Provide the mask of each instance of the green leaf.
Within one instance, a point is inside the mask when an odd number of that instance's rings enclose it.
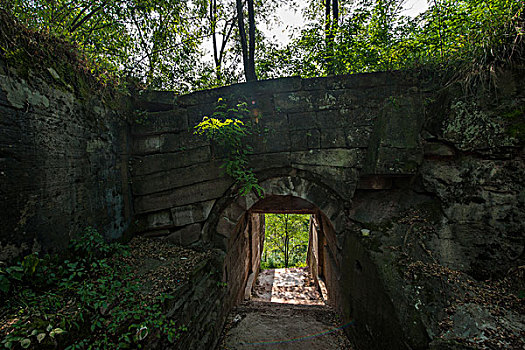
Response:
[[[0,275],[0,291],[4,293],[8,293],[10,288],[11,283],[7,277],[3,275]]]
[[[46,337],[46,333],[39,333],[37,336],[37,340],[40,344],[45,337]]]
[[[20,341],[20,343],[21,347],[25,349],[29,347],[31,344],[31,340],[27,338],[25,338]]]

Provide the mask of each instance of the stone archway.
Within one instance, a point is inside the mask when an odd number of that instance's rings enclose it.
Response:
[[[298,175],[296,171],[292,170],[291,174],[271,177],[260,182],[260,186],[264,189],[265,198],[280,197],[289,197],[288,201],[275,202],[272,205],[286,205],[286,207],[272,209],[294,210],[291,206],[297,205],[295,212],[305,209],[311,213],[318,211],[322,212],[331,222],[335,232],[338,236],[343,234],[345,225],[345,201],[330,188],[325,185],[309,179],[305,176]],[[245,213],[249,211],[257,204],[264,206],[264,204],[260,204],[263,199],[252,193],[246,196],[232,195],[223,197],[222,203],[218,201],[203,229],[204,237],[208,239],[215,247],[226,251],[231,234]],[[267,212],[272,210],[271,205],[265,207]],[[309,207],[300,207],[305,203],[310,203]],[[261,212],[261,208],[255,207],[256,211]],[[293,198],[303,200],[294,202]]]
[[[234,187],[216,203],[203,229],[203,235],[211,245],[223,253],[223,279],[226,283],[228,295],[223,306],[227,312],[244,299],[256,278],[260,264],[264,234],[264,227],[260,215],[271,212],[308,213],[313,215],[315,224],[310,226],[310,242],[317,246],[317,254],[309,255],[309,268],[315,280],[322,279],[328,292],[328,304],[338,311],[344,324],[352,324],[344,330],[352,340],[365,348],[380,349],[387,345],[394,349],[406,349],[407,345],[405,337],[407,328],[417,328],[416,334],[408,336],[424,339],[414,341],[415,348],[424,348],[419,345],[426,342],[417,320],[417,326],[402,325],[407,318],[405,314],[399,315],[391,297],[393,292],[385,282],[380,271],[384,266],[374,258],[374,248],[363,244],[360,239],[361,231],[355,230],[352,213],[354,206],[317,178],[305,172],[292,169],[268,176],[259,183],[265,191],[265,198],[259,198],[253,194],[243,197],[235,194]],[[398,201],[397,197],[389,197],[395,193],[387,191],[382,194],[385,200]],[[364,190],[365,193],[375,193],[374,190]],[[312,239],[314,231],[317,238]]]
[[[217,202],[203,228],[203,235],[217,249],[223,251],[224,255],[223,279],[228,287],[228,295],[225,307],[229,310],[247,296],[259,272],[264,236],[264,213],[279,212],[312,214],[317,228],[310,227],[310,236],[314,235],[316,246],[309,249],[309,266],[317,282],[318,266],[323,265],[322,274],[326,279],[329,303],[337,307],[342,294],[339,290],[338,282],[341,272],[341,252],[346,224],[346,214],[345,201],[333,190],[307,173],[291,169],[288,173],[268,177],[259,183],[266,193],[263,199],[253,194],[247,196],[227,195]],[[320,254],[314,253],[319,248],[325,251]],[[319,256],[325,257],[323,261],[318,261]],[[233,187],[230,193],[234,193]]]

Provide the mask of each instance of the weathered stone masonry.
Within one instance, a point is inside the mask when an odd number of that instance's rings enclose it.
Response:
[[[509,123],[522,127],[525,102],[523,69],[500,75],[495,92],[481,89],[467,96],[456,85],[444,88],[427,76],[396,72],[310,79],[288,78],[237,85],[180,96],[170,92],[144,92],[135,96],[135,108],[141,110],[138,120],[130,125],[117,115],[129,113],[101,103],[96,95],[82,97],[50,76],[20,79],[13,71],[0,64],[0,194],[2,202],[0,238],[1,261],[29,251],[60,247],[87,225],[93,225],[110,237],[119,237],[133,220],[134,231],[200,249],[215,249],[218,261],[208,262],[202,282],[196,281],[195,289],[203,296],[202,286],[209,285],[215,298],[204,303],[182,295],[200,314],[187,322],[196,322],[184,341],[207,339],[193,348],[213,348],[229,308],[244,298],[258,270],[265,226],[260,213],[278,211],[312,213],[315,235],[309,256],[313,272],[328,286],[329,301],[343,314],[345,322],[355,321],[346,331],[363,348],[423,349],[434,346],[446,300],[438,288],[407,284],[399,260],[405,252],[484,279],[524,263],[525,215],[523,144],[515,134],[506,132]],[[252,135],[250,142],[255,148],[249,159],[265,192],[265,198],[239,196],[232,180],[223,174],[221,150],[192,133],[195,125],[206,115],[211,115],[218,99],[247,102],[253,119],[257,118],[262,133]],[[432,229],[422,233],[405,216],[423,218]]]
[[[319,274],[329,289],[330,302],[340,310],[347,321],[356,320],[355,325],[347,330],[354,340],[365,348],[427,349],[437,331],[441,313],[434,310],[439,295],[423,300],[416,286],[406,286],[397,267],[398,254],[389,247],[412,245],[411,240],[422,239],[423,252],[443,265],[481,277],[504,271],[523,260],[524,236],[523,165],[522,144],[504,131],[502,114],[524,107],[522,71],[503,77],[496,98],[486,91],[478,91],[473,103],[457,108],[463,92],[455,87],[444,89],[423,77],[400,73],[380,73],[341,77],[308,79],[290,78],[238,85],[177,97],[168,92],[154,92],[141,95],[138,105],[149,111],[146,123],[133,126],[133,152],[132,175],[135,211],[145,233],[188,245],[220,249],[226,253],[223,276],[229,287],[229,300],[238,300],[253,270],[248,263],[251,259],[245,224],[256,213],[283,210],[313,213],[319,225]],[[263,132],[249,140],[255,149],[250,161],[266,193],[264,201],[253,195],[239,198],[231,180],[222,174],[220,150],[193,134],[193,127],[206,115],[211,115],[218,98],[234,101],[246,101]],[[398,220],[412,211],[427,213],[435,231],[425,236]],[[364,228],[369,234],[361,235]]]
[[[57,250],[66,246],[69,238],[90,226],[94,226],[108,237],[115,238],[121,236],[131,220],[131,207],[127,163],[128,145],[128,126],[122,119],[126,112],[113,110],[100,101],[100,96],[95,94],[83,97],[71,87],[55,81],[50,71],[41,76],[33,75],[25,79],[18,76],[15,70],[0,63],[0,223],[0,261],[8,260],[19,255],[37,251]]]
[[[359,180],[363,179],[361,186],[369,186],[373,175],[409,176],[415,173],[422,157],[419,134],[424,118],[422,91],[400,74],[375,74],[373,75],[326,79],[310,79],[290,78],[240,85],[202,92],[176,98],[168,93],[143,95],[141,100],[146,109],[148,98],[152,103],[150,109],[158,111],[149,113],[145,124],[132,127],[134,160],[132,166],[135,212],[144,219],[148,230],[159,229],[161,233],[174,232],[181,227],[205,222],[214,204],[232,185],[232,180],[224,176],[219,166],[222,162],[219,149],[193,134],[193,127],[206,115],[211,115],[219,97],[247,101],[253,114],[260,120],[262,134],[253,136],[254,153],[251,157],[251,164],[257,172],[267,173],[269,169],[294,169],[306,172],[340,195],[343,202],[350,202]],[[208,240],[195,233],[192,243]],[[395,104],[395,108],[383,109],[385,102]]]

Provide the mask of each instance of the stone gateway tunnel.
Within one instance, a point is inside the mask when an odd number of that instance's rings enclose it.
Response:
[[[219,256],[215,278],[227,288],[216,301],[208,305],[209,322],[197,328],[191,348],[214,349],[228,312],[248,295],[258,273],[264,241],[264,213],[284,212],[312,214],[307,262],[315,280],[327,285],[329,303],[342,315],[346,333],[359,349],[447,349],[436,336],[446,303],[443,280],[419,279],[415,260],[458,270],[482,280],[524,263],[525,217],[523,143],[508,134],[490,118],[517,107],[506,102],[511,100],[524,104],[523,71],[503,72],[496,90],[479,89],[470,97],[475,103],[465,102],[465,93],[457,84],[445,87],[431,73],[393,72],[307,79],[295,77],[241,84],[179,96],[167,91],[145,91],[132,97],[132,107],[110,107],[60,91],[45,79],[29,82],[8,74],[3,66],[0,95],[4,139],[14,146],[2,148],[6,178],[18,177],[17,182],[2,184],[1,195],[13,205],[2,213],[2,247],[9,248],[13,256],[36,245],[47,251],[65,236],[79,231],[81,222],[89,222],[116,238],[125,231],[161,239],[200,250],[213,250]],[[242,197],[234,180],[223,172],[223,150],[194,133],[194,126],[213,113],[219,99],[246,103],[259,132],[251,134],[246,142],[254,148],[249,160],[265,196],[250,193]],[[19,167],[18,159],[31,159],[39,176],[32,178]],[[139,116],[130,124],[118,118],[118,111]],[[52,166],[57,155],[67,160],[65,169]],[[55,227],[53,236],[43,236],[42,227]],[[72,119],[76,122],[61,127],[59,119]],[[58,213],[51,209],[61,203]],[[15,120],[25,113],[23,122]]]

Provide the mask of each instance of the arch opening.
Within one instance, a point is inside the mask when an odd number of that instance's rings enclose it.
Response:
[[[392,291],[385,288],[379,270],[382,266],[374,256],[373,247],[364,246],[361,238],[362,232],[356,226],[351,212],[355,206],[351,206],[327,187],[307,179],[295,176],[283,176],[266,179],[260,183],[265,190],[265,198],[230,196],[224,198],[224,202],[216,205],[215,220],[208,224],[209,241],[224,252],[223,279],[226,283],[228,296],[226,300],[225,309],[229,313],[234,307],[250,297],[252,289],[260,270],[260,265],[264,244],[264,213],[293,213],[308,214],[312,216],[309,229],[308,268],[317,287],[326,299],[327,304],[335,309],[341,317],[341,325],[346,325],[345,332],[353,343],[364,349],[380,349],[390,343],[393,349],[406,349],[405,335],[391,298]]]
[[[305,270],[309,271],[314,286],[322,297],[323,302],[338,309],[339,299],[343,294],[339,290],[339,277],[342,273],[338,263],[344,223],[344,201],[327,186],[296,176],[282,176],[265,179],[260,184],[265,191],[265,198],[258,198],[253,195],[227,197],[222,204],[218,203],[214,209],[215,221],[210,220],[207,233],[210,241],[217,248],[221,249],[225,254],[224,259],[223,280],[227,286],[228,296],[225,307],[228,311],[243,301],[251,298],[251,293],[260,271],[262,253],[264,248],[265,226],[264,215],[280,213],[293,214],[305,214],[311,216],[308,229],[307,263]]]

